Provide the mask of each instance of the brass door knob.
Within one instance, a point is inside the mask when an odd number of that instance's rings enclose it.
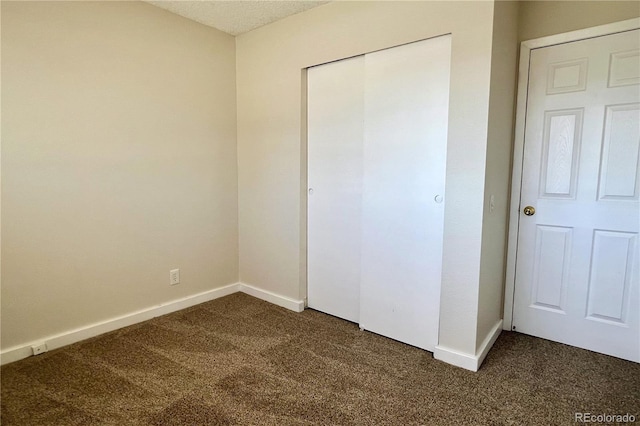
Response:
[[[528,216],[533,216],[535,213],[535,208],[532,206],[527,206],[523,209],[523,213]]]

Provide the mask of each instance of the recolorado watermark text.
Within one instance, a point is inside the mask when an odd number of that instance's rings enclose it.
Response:
[[[623,414],[589,413],[585,412],[581,413],[577,412],[574,415],[574,419],[576,423],[636,423],[636,416],[632,414],[627,413]]]

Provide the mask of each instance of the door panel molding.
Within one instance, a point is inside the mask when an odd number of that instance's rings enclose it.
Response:
[[[521,43],[518,76],[515,131],[514,138],[513,167],[512,173],[507,255],[503,330],[512,330],[513,322],[513,308],[518,237],[520,214],[522,175],[524,155],[525,125],[527,98],[527,90],[529,83],[529,71],[531,51],[535,49],[618,33],[640,29],[640,18],[632,19],[575,31],[525,41]]]

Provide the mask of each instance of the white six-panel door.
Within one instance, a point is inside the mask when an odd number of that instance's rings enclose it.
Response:
[[[640,362],[640,311],[638,234],[640,222],[639,196],[640,186],[638,167],[640,151],[640,65],[639,49],[640,34],[638,30],[538,49],[531,51],[517,257],[513,324],[517,331]],[[532,215],[527,215],[527,205],[536,209]]]
[[[365,329],[432,351],[437,343],[442,250],[450,56],[450,36],[443,36],[312,68],[308,73],[308,306],[359,323]]]

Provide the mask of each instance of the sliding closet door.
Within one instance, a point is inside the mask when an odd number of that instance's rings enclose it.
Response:
[[[363,328],[424,349],[432,351],[437,343],[443,236],[444,200],[450,61],[450,36],[444,36],[365,55],[365,76],[363,170],[363,185],[360,302],[360,323]]]
[[[309,185],[308,204],[308,306],[321,311],[355,322],[359,319],[359,301],[362,183],[363,112],[364,91],[363,80],[365,59],[361,56],[308,69],[308,181]]]

